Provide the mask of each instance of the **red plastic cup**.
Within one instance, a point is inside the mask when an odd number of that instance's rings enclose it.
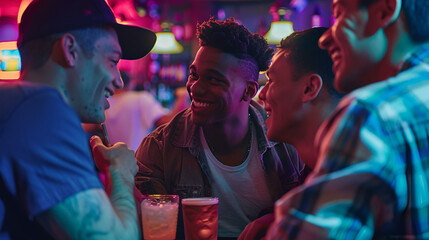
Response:
[[[216,240],[218,232],[218,198],[186,198],[182,200],[182,206],[184,223],[185,231],[185,238],[188,240],[195,240],[199,239],[206,240]]]

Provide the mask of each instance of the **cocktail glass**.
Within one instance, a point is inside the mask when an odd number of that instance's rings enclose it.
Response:
[[[179,199],[178,195],[161,195],[156,194],[152,195],[144,195],[141,203],[142,219],[142,226],[144,239],[149,240],[172,240],[176,238],[177,219],[178,213]]]

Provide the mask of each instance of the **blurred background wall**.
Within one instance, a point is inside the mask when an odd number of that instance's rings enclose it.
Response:
[[[152,53],[142,59],[134,61],[121,60],[120,69],[128,73],[133,82],[132,86],[136,89],[145,89],[152,92],[167,108],[173,101],[173,92],[177,87],[184,86],[187,80],[188,68],[198,48],[198,43],[195,37],[195,28],[198,23],[213,18],[222,20],[232,17],[247,27],[250,31],[264,35],[269,31],[272,22],[281,21],[290,21],[293,25],[293,30],[297,31],[316,26],[324,26],[329,27],[333,21],[330,6],[332,0],[107,0],[118,20],[126,24],[136,25],[148,28],[156,32],[171,32],[182,48],[179,53]],[[0,0],[0,81],[15,81],[19,76],[20,61],[18,53],[14,51],[18,34],[18,23],[21,13],[31,0]]]

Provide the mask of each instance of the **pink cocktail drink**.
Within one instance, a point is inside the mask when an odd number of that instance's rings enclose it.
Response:
[[[195,240],[199,239],[208,240],[216,240],[218,231],[218,198],[186,198],[182,199],[182,203],[183,215],[185,231],[185,236],[187,240]]]
[[[144,195],[141,204],[142,217],[143,233],[145,240],[172,240],[176,238],[177,219],[178,213],[179,199],[178,195]]]

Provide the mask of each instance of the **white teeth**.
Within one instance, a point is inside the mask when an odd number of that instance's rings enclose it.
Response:
[[[335,60],[341,57],[339,52],[333,52],[331,56],[332,59]]]
[[[104,94],[106,98],[110,98],[110,96],[111,96],[109,91],[105,90],[104,93]]]
[[[194,106],[200,108],[204,108],[209,106],[210,104],[202,102],[198,102],[194,100],[193,103]]]

